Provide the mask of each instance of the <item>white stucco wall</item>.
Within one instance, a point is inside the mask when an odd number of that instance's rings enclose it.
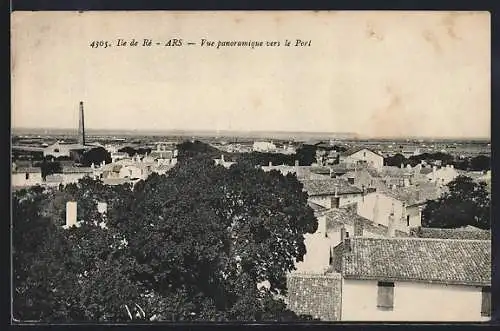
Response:
[[[340,207],[341,207],[354,203],[359,203],[362,199],[362,195],[361,193],[359,194],[344,194],[340,195],[340,204],[339,202]]]
[[[141,168],[135,166],[127,165],[125,166],[124,166],[120,169],[119,176],[121,178],[142,178],[143,176],[143,172]]]
[[[16,187],[25,186],[33,186],[37,185],[42,184],[43,180],[42,179],[41,173],[29,173],[29,177],[30,178],[26,179],[26,173],[13,173],[11,176],[11,185]]]
[[[381,169],[383,166],[383,162],[384,160],[382,156],[376,154],[369,150],[365,149],[364,149],[346,157],[345,162],[349,163],[359,161],[364,161],[366,162],[373,167],[377,169]]]
[[[327,234],[330,244],[332,248],[336,246],[341,243],[341,228],[339,227],[335,227],[337,228],[331,229],[329,230]],[[354,227],[351,225],[346,224],[344,225],[345,231],[349,233],[349,237],[354,237]]]
[[[336,196],[332,195],[326,195],[322,196],[310,196],[309,199],[310,202],[313,202],[328,209],[333,208],[332,200]],[[362,194],[360,193],[358,194],[342,194],[338,196],[339,200],[339,207],[342,207],[353,203],[360,202],[362,199]]]
[[[376,193],[369,193],[358,203],[357,211],[358,215],[366,218],[378,224],[388,226],[389,222],[389,216],[394,209],[394,225],[397,230],[408,232],[408,228],[406,220],[406,212],[402,202],[400,201],[382,194]],[[375,208],[376,203],[379,205]]]
[[[76,183],[81,179],[87,176],[91,176],[93,174],[87,173],[67,173],[63,174],[63,184],[74,183]]]
[[[348,321],[484,321],[489,319],[481,316],[481,306],[482,296],[480,287],[436,284],[409,282],[394,282],[394,309],[390,311],[382,311],[377,308],[377,298],[378,292],[377,281],[363,280],[344,280],[342,286],[342,313],[341,320]]]
[[[410,216],[409,221],[410,224],[408,225],[411,227],[420,227],[421,225],[421,211],[420,207],[416,206],[411,206],[413,207],[407,207],[406,210],[407,215],[409,215]]]
[[[295,263],[296,270],[299,272],[321,272],[328,268],[330,259],[330,242],[328,238],[324,234],[318,233],[313,234],[308,234],[304,235],[304,243],[306,247],[306,253],[304,257],[303,261]]]
[[[432,182],[436,182],[441,185],[446,185],[457,177],[458,177],[459,173],[453,168],[449,167],[444,167],[437,170],[426,175],[428,179]]]

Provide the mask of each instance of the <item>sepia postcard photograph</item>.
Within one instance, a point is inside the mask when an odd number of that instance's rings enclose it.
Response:
[[[250,322],[255,323],[378,322],[488,322],[491,317],[491,25],[490,12],[465,11],[13,11],[11,20],[11,324]]]

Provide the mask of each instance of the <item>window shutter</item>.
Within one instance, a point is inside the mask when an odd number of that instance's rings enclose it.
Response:
[[[491,292],[489,287],[483,287],[482,290],[482,297],[481,312],[481,316],[490,317],[491,315]]]
[[[378,282],[378,288],[377,307],[381,310],[393,310],[394,298],[394,283],[390,282]]]

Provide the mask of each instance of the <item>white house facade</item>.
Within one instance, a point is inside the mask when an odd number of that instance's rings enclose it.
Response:
[[[365,238],[360,237],[347,239],[335,249],[342,256],[335,268],[342,273],[342,306],[341,321],[448,321],[452,322],[463,321],[483,321],[489,319],[491,307],[491,240],[428,239],[416,238]]]
[[[354,164],[359,163],[366,164],[376,169],[381,169],[384,164],[384,160],[383,156],[367,148],[363,148],[363,149],[352,151],[346,153],[340,157],[340,162],[348,164]]]

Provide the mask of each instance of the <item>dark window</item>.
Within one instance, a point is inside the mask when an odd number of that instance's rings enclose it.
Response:
[[[492,316],[491,315],[491,292],[490,287],[483,287],[482,290],[482,297],[481,312],[481,316],[488,317]]]
[[[354,178],[348,178],[348,183],[350,184],[354,184]]]
[[[340,198],[332,198],[332,208],[339,208],[340,206]]]
[[[363,152],[363,157],[366,157],[366,152]]]
[[[25,175],[25,179],[28,180],[29,178],[29,173],[26,173]]]
[[[410,226],[410,215],[407,215],[407,226]]]
[[[54,152],[59,153],[59,149],[55,148],[57,149],[54,149]]]
[[[393,310],[394,300],[394,283],[390,282],[378,282],[378,289],[377,306],[379,310],[391,311]]]

